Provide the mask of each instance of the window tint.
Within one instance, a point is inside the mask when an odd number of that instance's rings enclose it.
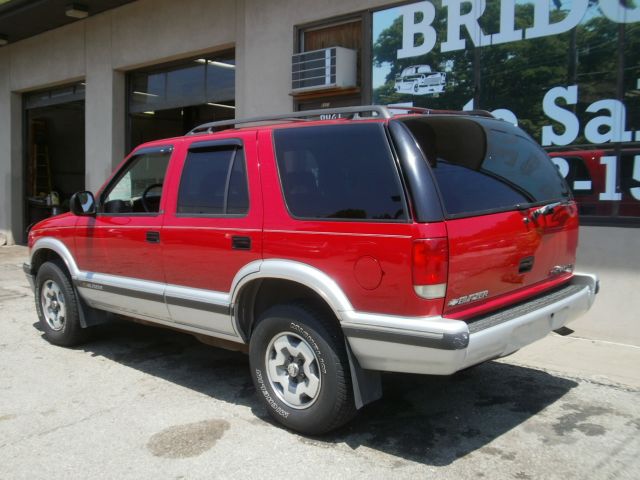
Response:
[[[244,156],[241,149],[228,148],[224,149],[195,150],[189,152],[186,158],[179,189],[177,212],[184,214],[204,214],[208,215],[245,214],[248,210],[248,192]]]
[[[406,220],[406,215],[401,186],[396,168],[393,162],[382,124],[351,124],[343,125],[281,129],[274,131],[275,146],[279,171],[286,203],[292,215],[296,217],[309,218],[367,220]]]
[[[103,195],[101,210],[104,213],[158,213],[164,179],[171,153],[170,148],[160,151],[140,154],[131,159],[118,179]]]
[[[507,210],[520,205],[541,204],[569,198],[569,190],[563,178],[544,150],[519,129],[504,122],[490,121],[483,122],[457,117],[436,117],[428,119],[412,119],[405,122],[412,132],[430,165],[439,187],[445,209],[449,215],[466,215],[487,211]]]

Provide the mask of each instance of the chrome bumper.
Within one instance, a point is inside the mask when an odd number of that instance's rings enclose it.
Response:
[[[474,323],[437,317],[408,318],[355,312],[342,312],[342,328],[353,352],[363,369],[413,373],[447,375],[481,362],[507,355],[541,338],[578,318],[590,309],[599,290],[599,282],[594,274],[575,274],[570,283],[561,290],[518,305],[498,314],[488,315]]]

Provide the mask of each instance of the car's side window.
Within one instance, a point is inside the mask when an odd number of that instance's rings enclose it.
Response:
[[[178,215],[243,215],[247,213],[249,206],[249,202],[244,154],[240,147],[227,146],[190,150],[185,161],[178,194],[177,211]]]
[[[164,149],[160,151],[154,151],[137,155],[130,160],[127,166],[103,195],[99,212],[109,214],[154,214],[159,212],[163,184],[171,153],[171,149]]]
[[[274,131],[274,140],[278,167],[287,207],[294,218],[380,221],[387,222],[403,222],[407,220],[407,213],[398,171],[395,165],[383,127],[379,124],[365,123],[354,123],[347,125],[335,125],[297,128],[282,128]]]

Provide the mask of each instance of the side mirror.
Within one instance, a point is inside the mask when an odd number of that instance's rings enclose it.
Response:
[[[95,199],[92,193],[88,191],[81,191],[73,194],[70,200],[70,210],[74,215],[81,216],[93,216],[96,214],[97,210]]]

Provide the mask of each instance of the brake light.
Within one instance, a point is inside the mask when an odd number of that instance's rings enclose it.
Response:
[[[423,298],[430,299],[441,298],[445,297],[447,284],[448,272],[448,243],[446,238],[416,239],[413,244],[412,259],[412,265],[413,283],[416,294]]]

